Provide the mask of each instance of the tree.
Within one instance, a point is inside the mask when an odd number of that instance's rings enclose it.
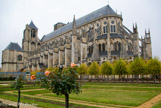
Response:
[[[82,76],[83,75],[87,74],[88,68],[86,64],[81,64],[78,68],[77,70],[79,75],[80,75],[80,79]]]
[[[95,62],[91,62],[93,63],[89,66],[88,71],[89,75],[95,75],[95,76],[99,74],[99,67],[98,63],[94,61]]]
[[[152,59],[150,59],[147,64],[147,69],[148,73],[152,74],[155,78],[154,82],[155,81],[156,81],[157,74],[158,75],[159,75],[161,71],[161,67],[159,66],[161,66],[159,60],[156,58]]]
[[[17,108],[19,108],[20,100],[20,95],[21,91],[20,91],[22,87],[23,89],[23,83],[24,85],[23,81],[23,78],[20,76],[16,78],[16,82],[13,83],[12,88],[13,88],[17,90],[18,90],[18,97]]]
[[[145,73],[145,65],[143,64],[145,64],[143,59],[141,58],[135,58],[135,59],[131,64],[130,69],[132,74],[135,75],[144,75]]]
[[[112,68],[111,64],[107,61],[105,62],[101,65],[100,72],[102,75],[111,75],[112,73]]]
[[[121,78],[122,81],[122,75],[123,75],[127,74],[127,70],[126,63],[123,59],[118,59],[120,60],[116,61],[114,68],[114,73],[115,73],[120,76],[118,77]]]
[[[79,84],[76,80],[78,76],[77,73],[77,71],[76,70],[72,68],[67,68],[69,69],[65,69],[64,71],[59,70],[59,72],[55,73],[54,74],[52,77],[50,75],[52,74],[48,74],[48,76],[43,76],[41,80],[41,87],[46,88],[50,90],[52,90],[53,93],[56,93],[56,95],[65,95],[65,108],[68,108],[69,106],[69,94],[72,93],[72,92],[77,94],[80,93],[80,82]]]

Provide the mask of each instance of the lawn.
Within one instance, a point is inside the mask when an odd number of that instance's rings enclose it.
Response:
[[[153,108],[161,108],[161,102],[160,100],[157,104],[152,107]]]
[[[82,92],[79,94],[70,94],[70,100],[84,101],[88,103],[94,102],[96,105],[102,105],[109,106],[113,105],[113,106],[117,105],[117,107],[134,107],[138,106],[154,97],[160,93],[161,93],[161,85],[155,84],[126,84],[120,83],[122,84],[116,83],[86,83],[82,84]],[[35,86],[37,87],[30,86],[32,87],[23,87],[25,88],[21,91],[22,96],[25,95],[29,95],[36,96],[36,98],[39,98],[39,94],[41,94],[41,97],[47,97],[49,100],[54,101],[53,99],[64,100],[64,96],[60,96],[58,97],[50,91],[48,90],[41,90],[40,86]],[[59,108],[63,107],[61,106],[63,105],[48,103],[40,102],[33,99],[34,100],[30,100],[23,98],[22,97],[22,101],[29,103],[34,103],[44,108],[51,108],[48,106]],[[153,107],[154,108],[161,108],[158,106],[161,106],[161,100],[158,104]],[[4,88],[4,91],[3,89],[0,91],[4,92],[6,90],[13,90],[9,88]],[[22,91],[28,89],[40,89],[38,90],[26,91]],[[10,97],[1,96],[0,94],[0,98],[8,98]],[[12,96],[9,98],[15,98],[15,102],[17,99],[18,98]],[[13,94],[17,94],[17,91],[13,91]],[[83,106],[81,108],[85,108],[88,106]],[[77,106],[80,106],[78,102]],[[91,108],[93,107],[89,107],[87,108]]]

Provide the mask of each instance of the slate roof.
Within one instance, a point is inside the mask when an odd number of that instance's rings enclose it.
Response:
[[[11,42],[5,49],[6,50],[12,50],[21,51],[25,51],[17,44],[19,43],[15,43]]]
[[[113,38],[122,38],[124,37],[120,34],[110,34],[110,37]],[[100,39],[107,39],[107,34],[102,34],[104,35],[97,36],[98,41]]]
[[[105,15],[117,15],[112,8],[108,5],[105,6],[91,13],[76,20],[76,25],[77,27],[82,25],[93,20]],[[42,40],[43,41],[45,41],[57,36],[60,34],[65,32],[69,30],[72,30],[72,26],[73,22],[70,23],[62,27],[61,28],[54,31],[46,35]]]
[[[32,20],[29,25],[29,27],[33,29],[38,30],[38,29],[33,22]]]

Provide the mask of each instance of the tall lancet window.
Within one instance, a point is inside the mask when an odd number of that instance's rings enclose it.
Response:
[[[35,37],[35,30],[31,30],[31,37]]]
[[[99,52],[101,52],[101,44],[99,44]]]
[[[105,44],[103,42],[102,47],[102,51],[105,52]]]
[[[119,51],[121,51],[121,43],[119,41],[119,45],[118,48],[119,46]]]
[[[116,25],[114,21],[111,21],[111,33],[115,33],[116,31]]]
[[[108,32],[107,23],[105,20],[103,27],[103,33],[106,34]]]

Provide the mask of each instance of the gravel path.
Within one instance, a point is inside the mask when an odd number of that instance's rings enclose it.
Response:
[[[11,101],[10,100],[2,99],[0,97],[0,101],[1,101],[5,104],[11,106],[17,107],[17,102]],[[20,108],[39,108],[41,107],[36,107],[36,105],[34,104],[32,104],[20,103]]]
[[[137,107],[138,108],[150,108],[154,105],[161,100],[161,94],[160,94],[156,96],[150,100]]]

